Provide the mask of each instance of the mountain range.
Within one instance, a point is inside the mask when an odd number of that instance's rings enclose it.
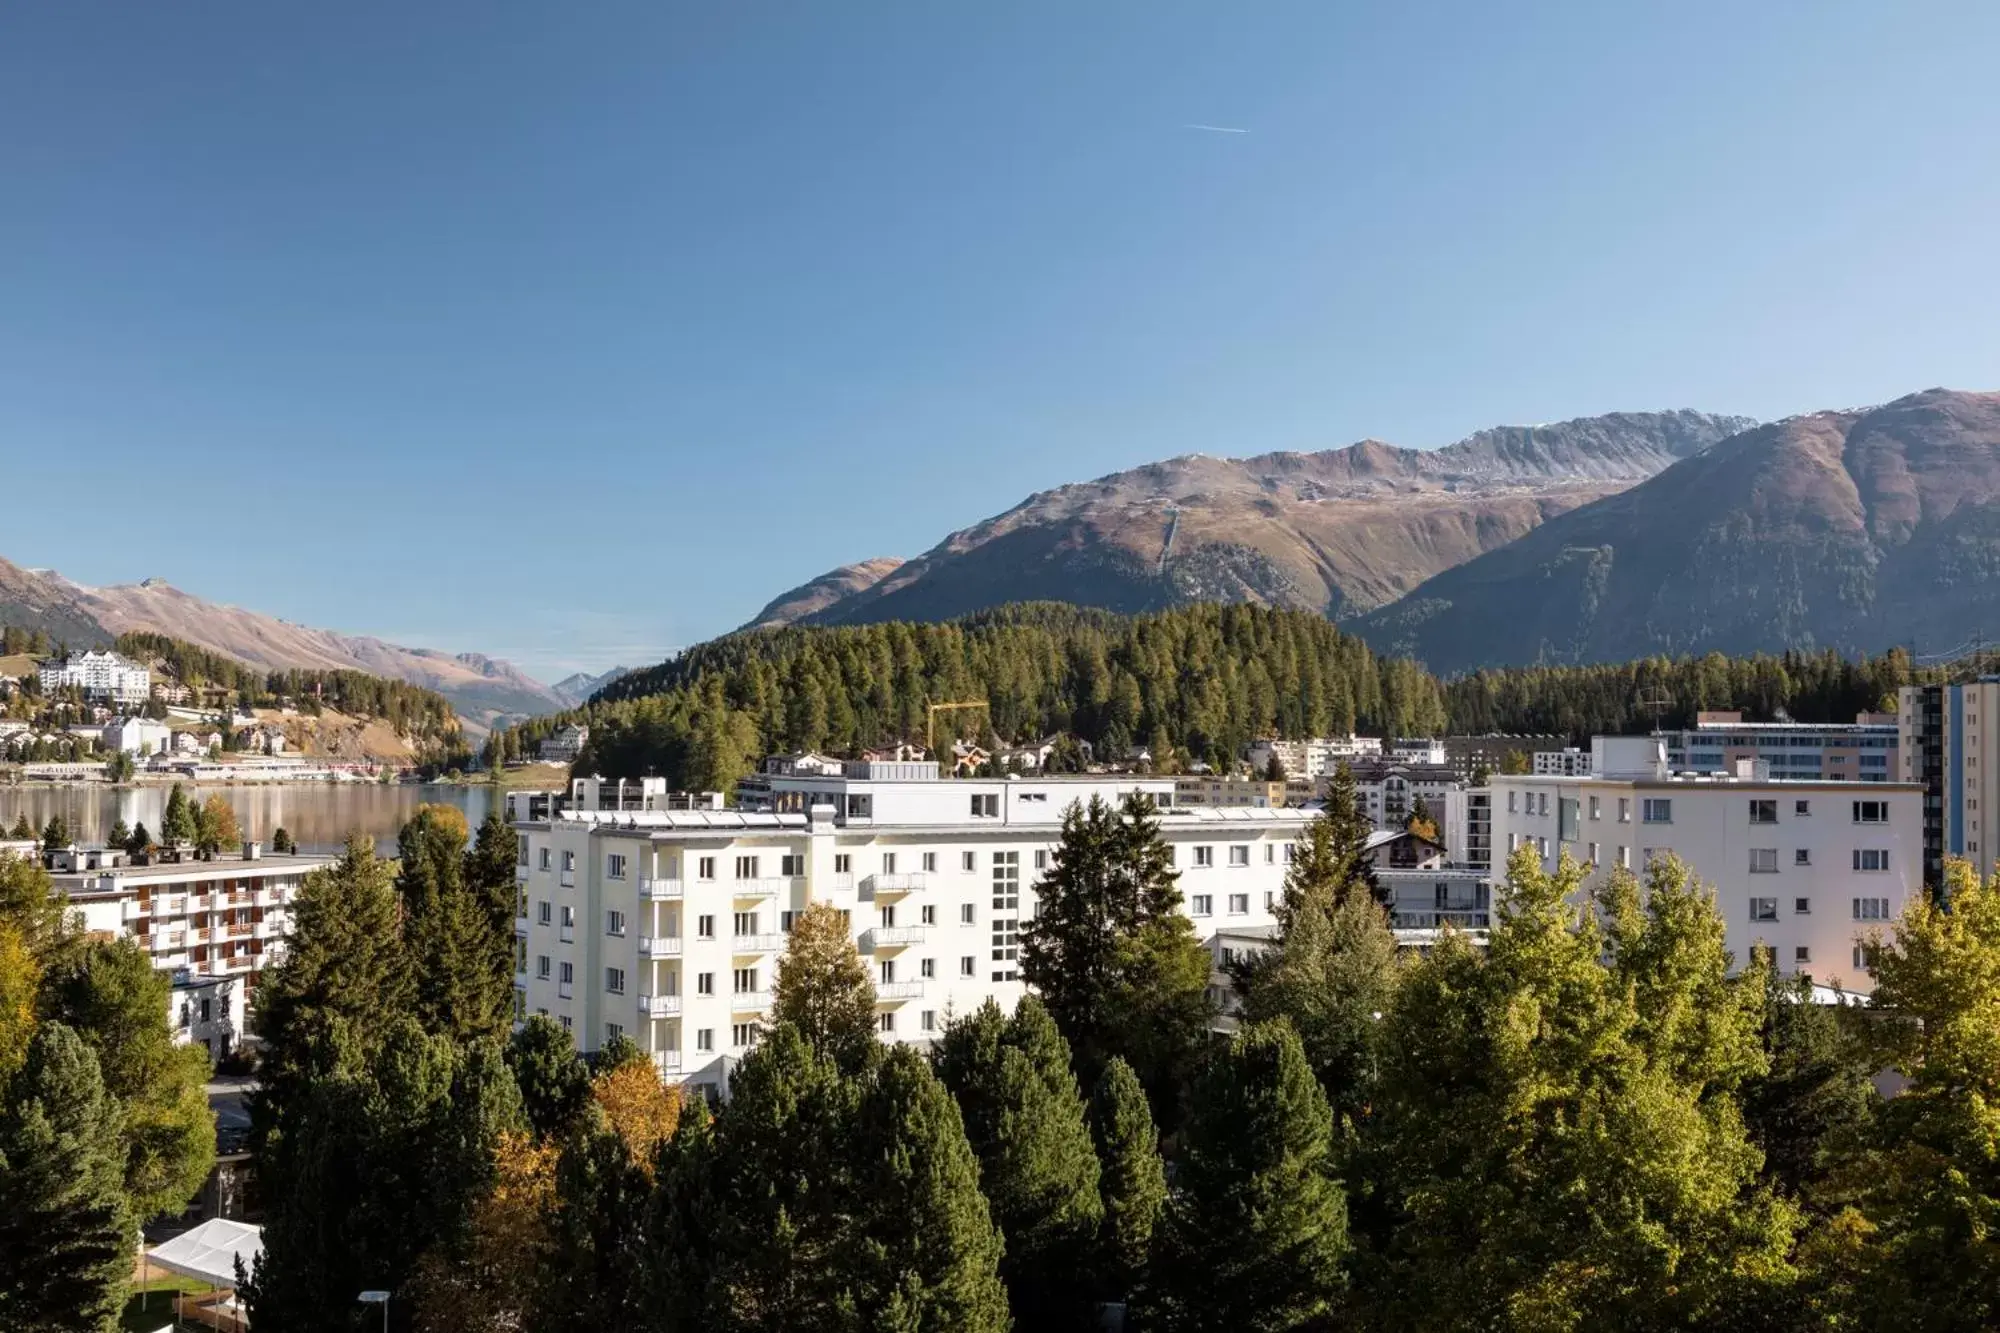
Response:
[[[42,629],[73,646],[101,645],[126,632],[151,631],[181,639],[254,666],[270,669],[352,669],[412,683],[443,693],[475,736],[497,723],[570,707],[573,698],[527,676],[511,664],[476,653],[455,654],[391,644],[381,639],[310,628],[240,608],[206,601],[158,580],[99,588],[78,584],[51,571],[25,569],[0,558],[0,624]]]
[[[1625,489],[1755,423],[1749,418],[1682,411],[1610,414],[1538,426],[1494,428],[1436,450],[1401,448],[1371,440],[1327,451],[1272,453],[1244,459],[1185,456],[1038,493],[1000,515],[953,534],[916,559],[877,558],[831,571],[772,600],[751,625],[856,623],[892,619],[940,620],[1013,600],[1063,600],[1130,612],[1206,600],[1244,600],[1316,610],[1340,619],[1393,601],[1435,575],[1513,541],[1551,519]]]

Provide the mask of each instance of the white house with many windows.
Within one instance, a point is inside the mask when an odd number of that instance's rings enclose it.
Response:
[[[1873,989],[1864,947],[1871,933],[1885,929],[1922,888],[1923,789],[1915,784],[1879,783],[1860,790],[1852,781],[1775,778],[1747,759],[1732,773],[1677,773],[1668,768],[1663,742],[1655,738],[1597,738],[1591,772],[1584,775],[1496,775],[1492,779],[1495,878],[1504,875],[1502,858],[1527,845],[1551,868],[1562,851],[1594,867],[1588,883],[1595,886],[1618,865],[1641,871],[1649,858],[1672,851],[1714,890],[1727,928],[1727,945],[1740,967],[1756,942],[1772,946],[1779,969],[1864,993]]]
[[[52,693],[62,688],[77,687],[88,697],[106,699],[119,704],[142,704],[150,697],[150,670],[113,651],[88,651],[83,653],[73,653],[63,659],[44,662],[39,669],[39,682],[44,693]]]
[[[512,792],[508,809],[518,837],[517,1018],[538,1013],[557,1018],[587,1052],[622,1034],[635,1040],[670,1078],[719,1085],[768,1020],[775,972],[794,915],[812,902],[829,901],[845,913],[876,985],[882,1039],[928,1043],[946,1023],[992,998],[1010,1010],[1022,995],[1018,945],[1070,803],[1143,792],[1159,803],[1163,836],[1173,850],[1186,908],[1204,939],[1222,930],[1270,926],[1292,850],[1312,811],[1173,806],[1174,779],[1128,776],[943,780],[932,763],[850,762],[841,774],[760,773],[761,809],[655,809],[615,812],[567,808]]]

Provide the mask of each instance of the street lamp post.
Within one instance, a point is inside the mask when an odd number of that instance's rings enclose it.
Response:
[[[360,1293],[358,1300],[364,1304],[379,1304],[382,1309],[383,1325],[384,1333],[388,1331],[388,1305],[391,1293],[385,1290],[370,1290]]]

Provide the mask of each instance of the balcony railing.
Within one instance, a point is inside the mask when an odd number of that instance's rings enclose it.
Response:
[[[741,900],[770,898],[789,893],[792,885],[792,879],[779,877],[764,877],[753,879],[740,879],[733,882],[731,887],[732,897]]]
[[[868,876],[862,881],[864,892],[878,898],[899,896],[925,890],[927,877],[922,873],[876,873]]]
[[[679,1014],[681,1010],[681,997],[677,995],[639,995],[638,1000],[640,1014],[654,1018],[666,1017]]]
[[[876,988],[878,999],[884,1001],[898,1001],[923,998],[925,985],[921,979],[895,982],[877,983]]]
[[[685,881],[678,878],[660,878],[642,877],[639,881],[640,897],[644,900],[654,901],[682,899],[685,895]]]
[[[573,998],[574,983],[570,981],[560,981],[557,986],[558,998],[567,999]]]
[[[639,955],[644,958],[655,959],[677,957],[682,953],[683,941],[681,936],[666,936],[662,937],[640,936],[638,941]]]
[[[571,869],[566,869],[560,872],[559,879],[560,886],[565,887],[574,887],[575,883],[575,872]]]
[[[1486,909],[1446,910],[1428,910],[1399,911],[1393,914],[1391,924],[1395,929],[1440,929],[1447,925],[1463,930],[1484,930],[1490,927],[1490,912]]]
[[[652,1058],[659,1071],[663,1074],[678,1074],[682,1068],[682,1054],[677,1050],[659,1051],[652,1053]]]
[[[900,948],[924,942],[926,928],[922,926],[910,926],[892,927],[877,926],[865,932],[862,946],[864,951],[872,952],[887,948]]]
[[[559,942],[568,943],[574,942],[575,928],[573,924],[565,924],[558,927]]]
[[[785,937],[781,934],[757,934],[732,936],[732,952],[739,955],[744,954],[775,952],[784,949]]]
[[[759,1012],[766,1012],[771,1007],[771,998],[767,992],[734,993],[729,1000],[732,1013]]]

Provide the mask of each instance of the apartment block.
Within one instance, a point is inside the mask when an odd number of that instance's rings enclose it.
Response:
[[[79,688],[86,697],[107,700],[121,704],[142,704],[149,698],[151,682],[150,670],[113,651],[86,651],[43,663],[38,672],[40,685],[45,694],[71,687]]]
[[[1944,859],[1957,856],[1971,861],[1983,876],[1993,874],[2000,851],[2000,840],[1981,827],[2000,791],[2000,677],[1988,676],[1968,683],[1904,687],[1899,694],[1898,726],[1900,777],[1924,787],[1923,872],[1927,884],[1941,885]]]
[[[1018,948],[1070,804],[1142,791],[1161,805],[1162,834],[1174,852],[1185,909],[1205,940],[1226,929],[1270,927],[1294,846],[1313,814],[1306,810],[1174,805],[1174,779],[1125,776],[943,780],[932,762],[848,761],[836,772],[762,772],[753,790],[767,808],[595,811],[512,792],[508,812],[518,837],[517,1016],[549,1014],[588,1052],[621,1035],[632,1038],[670,1079],[722,1087],[734,1062],[755,1045],[770,1014],[772,984],[795,915],[811,903],[830,902],[844,914],[877,988],[877,1025],[884,1041],[929,1043],[949,1021],[992,998],[1010,1010],[1023,993]]]
[[[1862,788],[1852,782],[1765,776],[1760,766],[1745,759],[1734,773],[1694,774],[1672,770],[1660,738],[1598,738],[1594,743],[1592,773],[1583,776],[1519,775],[1493,777],[1494,856],[1503,857],[1527,845],[1552,869],[1562,851],[1593,867],[1588,883],[1595,887],[1617,866],[1641,871],[1649,859],[1672,851],[1715,891],[1736,965],[1742,966],[1756,942],[1772,946],[1780,969],[1863,993],[1873,990],[1864,945],[1871,932],[1884,931],[1922,886],[1923,790],[1915,784],[1885,782]]]
[[[1352,762],[1348,766],[1355,783],[1357,800],[1369,819],[1377,828],[1398,827],[1413,813],[1419,799],[1437,820],[1448,822],[1449,795],[1464,786],[1456,769],[1447,765],[1384,758]],[[1331,788],[1331,777],[1319,780],[1319,792],[1324,797]]]
[[[242,855],[203,860],[169,851],[146,863],[136,863],[115,849],[71,849],[53,855],[52,878],[87,931],[109,938],[132,937],[150,954],[154,967],[174,976],[169,1022],[177,1041],[203,1043],[217,1059],[242,1042],[249,1008],[263,972],[282,957],[294,901],[307,873],[333,863],[333,857],[265,854],[259,844],[248,843]]]
[[[1764,763],[1774,777],[1810,780],[1885,782],[1898,778],[1899,724],[1897,714],[1862,713],[1854,723],[1745,722],[1740,711],[1698,712],[1695,728],[1664,731],[1668,766],[1678,771],[1732,772],[1741,760]]]
[[[1199,805],[1228,807],[1275,808],[1285,806],[1287,798],[1287,781],[1210,775],[1179,776],[1174,782],[1173,803],[1180,806]]]
[[[1261,739],[1252,743],[1246,756],[1253,769],[1264,770],[1275,753],[1289,779],[1311,781],[1330,774],[1343,762],[1381,757],[1384,745],[1380,738],[1351,735],[1346,736],[1295,740]]]

